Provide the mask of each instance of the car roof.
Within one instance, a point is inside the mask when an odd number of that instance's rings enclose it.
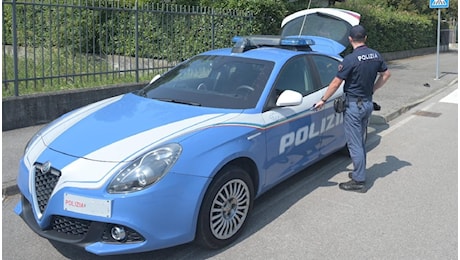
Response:
[[[295,56],[307,54],[319,54],[339,58],[341,57],[333,53],[326,53],[319,51],[314,51],[309,48],[314,46],[314,41],[310,41],[309,44],[305,44],[301,46],[294,46],[280,45],[268,43],[266,44],[260,44],[264,39],[268,39],[268,41],[273,41],[274,37],[272,36],[255,36],[255,38],[260,41],[258,43],[245,48],[245,46],[241,47],[241,43],[239,41],[246,39],[254,39],[254,36],[248,37],[241,37],[237,39],[234,47],[232,48],[226,48],[208,51],[201,54],[202,55],[210,55],[229,56],[256,59],[270,61],[276,63],[283,63]],[[303,37],[303,39],[311,40],[307,38]]]
[[[232,52],[232,48],[228,48],[213,50],[201,54],[208,55],[233,56],[235,57],[250,58],[270,61],[275,63],[284,62],[295,56],[300,55],[306,52],[297,52],[289,50],[279,48],[271,47],[262,47],[260,48],[254,49],[241,53],[236,53]]]

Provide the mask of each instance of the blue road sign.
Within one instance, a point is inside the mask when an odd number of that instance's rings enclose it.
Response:
[[[430,0],[430,8],[448,8],[449,6],[449,0]]]

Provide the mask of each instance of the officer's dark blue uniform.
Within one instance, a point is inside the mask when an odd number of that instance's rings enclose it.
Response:
[[[374,84],[378,72],[383,72],[387,70],[387,67],[379,52],[367,47],[365,44],[354,49],[352,53],[346,56],[343,61],[339,66],[337,77],[345,81],[344,90],[347,100],[347,107],[344,113],[345,130],[349,152],[353,163],[354,169],[352,173],[352,179],[358,182],[362,182],[365,180],[366,158],[366,154],[365,143],[363,139],[373,107],[372,99]]]
[[[314,105],[314,109],[321,109],[330,97],[331,98],[345,80],[344,91],[346,95],[347,105],[344,115],[344,123],[348,149],[349,149],[354,169],[349,175],[352,180],[339,184],[339,188],[345,190],[350,191],[365,192],[366,190],[364,183],[366,176],[365,172],[366,166],[366,152],[364,138],[370,116],[373,109],[372,94],[378,89],[382,87],[391,75],[387,67],[380,54],[376,51],[367,47],[365,44],[367,37],[366,30],[360,25],[355,25],[350,30],[349,40],[353,48],[353,52],[345,57],[343,61],[339,64],[338,72],[329,85],[321,99]]]

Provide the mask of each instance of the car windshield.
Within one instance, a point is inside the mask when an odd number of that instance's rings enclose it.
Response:
[[[145,97],[168,102],[172,102],[207,107],[238,109],[254,108],[258,101],[274,65],[272,62],[254,59],[225,56],[200,55],[192,58],[180,64],[138,92],[138,94]]]

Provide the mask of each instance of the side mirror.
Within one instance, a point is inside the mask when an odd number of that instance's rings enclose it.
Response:
[[[284,90],[278,98],[276,102],[276,105],[280,107],[287,106],[296,106],[301,104],[303,99],[303,98],[302,94],[296,91],[290,90]]]

